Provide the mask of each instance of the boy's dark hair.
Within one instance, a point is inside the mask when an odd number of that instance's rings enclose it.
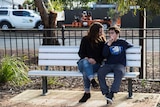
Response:
[[[110,26],[108,30],[113,30],[117,33],[116,34],[120,33],[120,28],[117,26],[111,26],[111,28]]]

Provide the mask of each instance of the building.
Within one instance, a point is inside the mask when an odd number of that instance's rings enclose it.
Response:
[[[18,6],[23,4],[25,0],[0,0],[0,8],[18,8]]]

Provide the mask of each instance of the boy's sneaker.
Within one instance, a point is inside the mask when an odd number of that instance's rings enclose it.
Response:
[[[84,93],[83,97],[79,100],[79,103],[82,103],[87,101],[91,96],[91,94],[89,93]]]
[[[113,93],[108,93],[110,94],[105,95],[106,101],[107,99],[107,104],[112,104],[113,102],[113,97],[114,97]]]
[[[94,88],[98,88],[99,84],[94,80],[96,79],[93,79],[92,78],[91,83],[93,87]]]

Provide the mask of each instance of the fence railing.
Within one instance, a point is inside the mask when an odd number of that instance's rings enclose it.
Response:
[[[26,63],[30,65],[32,70],[36,68],[32,68],[32,65],[37,65],[38,47],[43,44],[45,38],[46,39],[57,39],[61,46],[62,45],[80,45],[81,38],[87,34],[88,28],[83,29],[77,28],[79,29],[71,28],[61,28],[57,29],[51,29],[37,30],[33,29],[27,30],[14,30],[0,31],[0,58],[4,57],[6,55],[12,56],[11,55],[19,56],[25,59]],[[141,74],[141,78],[152,80],[160,81],[160,29],[145,29],[131,28],[129,29],[121,29],[120,38],[123,38],[135,45],[141,45],[143,54],[142,56],[143,58],[142,62],[143,64],[143,69],[140,70]],[[51,32],[49,31],[54,31],[55,35],[54,36],[48,35],[50,36],[44,36],[44,32]],[[108,38],[107,30],[106,33],[106,37]]]

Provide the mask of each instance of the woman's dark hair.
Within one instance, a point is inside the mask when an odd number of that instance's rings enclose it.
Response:
[[[90,41],[92,46],[97,43],[97,42],[99,38],[99,29],[104,27],[103,26],[101,23],[97,22],[96,22],[92,24],[89,29],[88,35],[89,41]]]

